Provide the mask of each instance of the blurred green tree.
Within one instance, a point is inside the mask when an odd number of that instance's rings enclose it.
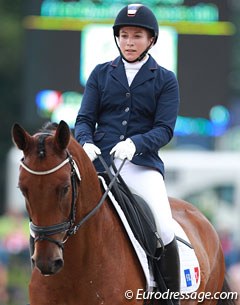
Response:
[[[24,33],[22,25],[23,11],[23,0],[0,0],[0,103],[1,107],[0,114],[0,120],[1,124],[0,133],[0,214],[4,211],[5,194],[6,156],[7,153],[12,144],[10,135],[11,125],[21,117],[21,102],[22,104],[21,95],[22,62],[23,38],[23,33]]]

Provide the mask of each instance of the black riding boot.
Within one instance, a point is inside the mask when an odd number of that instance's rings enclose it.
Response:
[[[175,237],[172,242],[165,246],[165,249],[161,257],[157,263],[157,265],[161,273],[163,279],[165,283],[166,287],[169,291],[169,295],[171,292],[175,292],[179,293],[180,291],[180,264],[177,241]],[[180,304],[179,295],[176,299],[172,295],[171,299],[174,305],[178,305]]]

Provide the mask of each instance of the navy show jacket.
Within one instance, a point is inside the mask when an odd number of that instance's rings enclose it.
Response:
[[[142,66],[129,87],[123,62],[120,56],[113,61],[97,65],[91,74],[87,82],[80,109],[76,118],[75,131],[76,140],[83,146],[86,142],[93,143],[99,147],[106,162],[110,165],[110,157],[109,152],[118,142],[130,138],[134,143],[136,147],[136,154],[131,161],[135,164],[155,168],[164,175],[164,165],[158,154],[159,149],[168,143],[172,138],[178,112],[179,104],[179,96],[178,83],[174,73],[158,65],[156,61],[150,55],[148,61]],[[98,171],[103,171],[99,159],[93,162]]]

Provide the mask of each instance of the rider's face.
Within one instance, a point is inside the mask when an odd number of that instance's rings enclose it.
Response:
[[[127,60],[132,61],[138,58],[146,49],[146,48],[150,46],[153,40],[151,36],[149,31],[143,28],[139,27],[127,27],[127,26],[121,28],[119,34],[119,43],[120,49],[123,55]]]

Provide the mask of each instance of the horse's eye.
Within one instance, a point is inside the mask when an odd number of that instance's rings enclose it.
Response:
[[[62,191],[63,195],[66,195],[68,193],[70,186],[68,185],[64,187],[63,187]]]

